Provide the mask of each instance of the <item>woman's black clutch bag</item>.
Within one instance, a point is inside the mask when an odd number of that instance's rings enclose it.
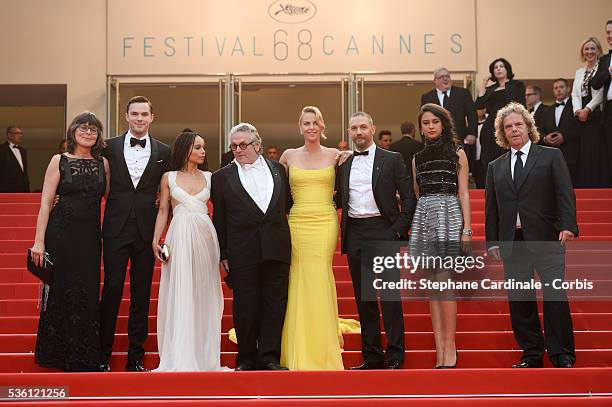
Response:
[[[46,284],[51,285],[53,276],[54,266],[53,262],[51,260],[49,253],[45,252],[43,256],[43,266],[41,267],[34,263],[32,256],[31,249],[28,249],[27,260],[27,267],[28,271],[39,279]]]

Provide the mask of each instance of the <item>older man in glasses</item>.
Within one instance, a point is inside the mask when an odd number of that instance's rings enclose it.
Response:
[[[23,132],[19,127],[12,125],[7,128],[6,133],[7,141],[0,145],[0,192],[11,193],[30,192],[27,161],[27,152],[22,146]]]
[[[212,175],[211,184],[211,197],[213,204],[213,222],[217,232],[221,253],[222,265],[227,273],[225,280],[234,293],[233,308],[233,319],[238,341],[238,353],[236,359],[236,370],[285,370],[280,364],[281,337],[287,302],[289,265],[291,257],[291,243],[286,214],[290,206],[289,186],[284,167],[277,162],[264,158],[261,153],[262,141],[255,126],[243,122],[230,130],[230,147],[235,160]]]

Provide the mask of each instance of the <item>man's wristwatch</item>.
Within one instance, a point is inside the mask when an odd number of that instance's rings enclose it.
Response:
[[[463,229],[462,234],[463,235],[469,236],[471,237],[473,236],[473,232],[472,229]]]

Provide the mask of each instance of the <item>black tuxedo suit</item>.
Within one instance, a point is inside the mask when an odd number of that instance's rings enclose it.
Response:
[[[363,244],[369,240],[397,241],[397,236],[406,237],[410,226],[416,205],[416,200],[412,186],[411,178],[400,154],[376,147],[372,172],[372,190],[375,202],[380,213],[379,217],[360,219],[349,218],[350,181],[353,162],[357,157],[351,157],[337,169],[336,184],[336,195],[337,207],[342,208],[341,231],[341,241],[342,253],[347,253],[349,266],[361,325],[362,343],[362,353],[366,364],[376,367],[385,364],[385,357],[381,343],[380,314],[376,291],[373,286],[374,274],[371,269],[362,270],[361,263]],[[387,361],[397,361],[403,364],[405,351],[403,313],[400,295],[398,291],[390,292],[381,292],[381,305],[383,320],[388,341],[386,353]],[[398,206],[396,191],[401,196],[401,210]],[[400,278],[398,272],[392,278]]]
[[[229,273],[226,280],[234,291],[233,314],[239,349],[236,359],[236,365],[246,364],[254,366],[267,363],[279,363],[281,338],[287,302],[289,264],[291,260],[291,244],[289,228],[286,215],[290,206],[289,185],[284,167],[276,162],[264,159],[271,173],[274,184],[273,193],[266,214],[255,203],[241,183],[236,161],[224,167],[212,174],[211,187],[211,197],[213,204],[213,221],[218,237],[221,253],[221,259],[227,259],[229,263]]]
[[[549,133],[558,132],[562,134],[564,141],[559,147],[563,154],[571,175],[572,183],[574,187],[578,187],[580,179],[580,142],[578,121],[573,112],[573,107],[571,98],[569,98],[565,104],[558,125],[556,124],[555,115],[555,106],[553,105],[543,113],[542,129],[542,139]],[[548,145],[545,141],[541,140],[541,144]]]
[[[544,135],[546,134],[542,134],[542,129],[544,128],[544,124],[547,113],[547,111],[551,109],[551,107],[541,103],[538,107],[533,113],[533,118],[535,122],[536,127],[540,133],[540,135],[543,140]],[[543,144],[541,139],[540,144]]]
[[[126,134],[108,140],[102,155],[107,158],[111,175],[110,182],[110,190],[105,209],[103,228],[104,272],[105,272],[101,303],[101,334],[103,363],[108,361],[111,355],[114,338],[116,322],[122,297],[128,260],[130,260],[130,311],[128,329],[129,340],[128,361],[140,361],[144,354],[144,344],[148,335],[148,319],[150,294],[154,262],[154,256],[152,250],[152,239],[157,211],[155,204],[161,178],[164,172],[169,171],[170,151],[168,146],[150,137],[151,153],[148,163],[135,189],[124,156],[124,143]]]
[[[511,151],[489,163],[485,199],[485,227],[487,247],[499,246],[504,263],[506,280],[527,281],[534,278],[534,269],[538,273],[543,284],[564,278],[565,268],[564,248],[558,241],[559,231],[568,230],[578,235],[575,196],[567,166],[560,150],[533,144],[530,148],[518,187],[514,184],[511,172]],[[516,339],[523,350],[523,361],[541,363],[545,347],[553,364],[557,364],[559,356],[566,355],[575,360],[572,321],[565,291],[555,289],[550,285],[544,287],[544,307],[545,340],[541,331],[535,291],[527,290],[508,290],[511,320]],[[521,229],[516,228],[517,212],[520,216]]]
[[[591,81],[591,87],[596,90],[603,88],[604,90],[604,97],[602,121],[604,126],[606,142],[607,142],[607,156],[610,176],[612,177],[612,100],[606,100],[609,89],[611,85],[611,76],[609,71],[610,63],[612,56],[612,51],[609,51],[609,53],[600,57],[597,71]]]
[[[389,150],[400,153],[403,159],[405,164],[408,169],[412,168],[412,161],[414,154],[420,151],[424,148],[424,144],[422,142],[415,140],[409,136],[403,136],[402,138],[394,142],[390,145]]]
[[[18,147],[21,154],[23,165],[23,171],[12,151],[8,141],[0,145],[0,193],[17,193],[30,192],[29,180],[27,166],[27,151],[21,146]]]

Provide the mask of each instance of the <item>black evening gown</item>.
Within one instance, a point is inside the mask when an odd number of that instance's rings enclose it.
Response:
[[[580,141],[580,188],[603,188],[608,187],[609,180],[608,167],[607,146],[601,121],[601,112],[599,108],[596,108],[589,116],[587,122],[582,122],[578,121]],[[582,106],[586,106],[592,98],[590,85],[588,95],[582,97]]]
[[[43,288],[42,292],[40,316],[35,353],[36,362],[43,367],[62,369],[68,371],[95,371],[100,363],[99,314],[100,268],[101,252],[100,203],[105,190],[105,174],[102,160],[94,159],[75,159],[62,155],[60,159],[60,182],[57,189],[59,200],[51,212],[45,236],[45,246],[55,266],[52,284]]]

